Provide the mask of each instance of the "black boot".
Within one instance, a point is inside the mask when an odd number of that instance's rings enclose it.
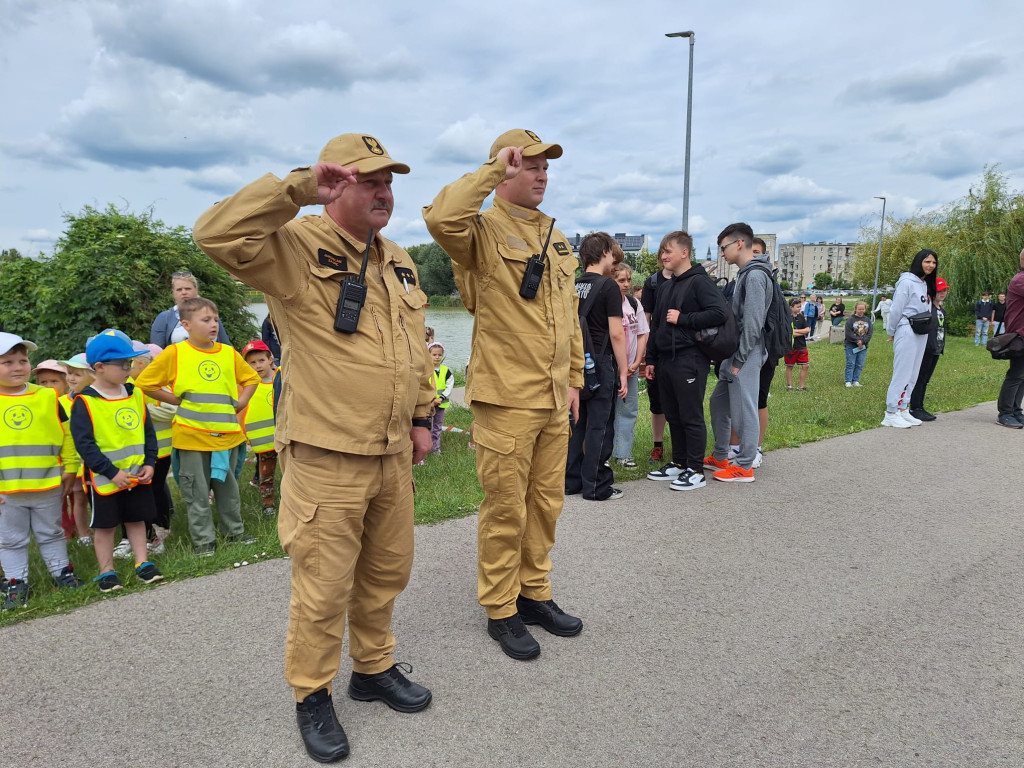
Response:
[[[565,637],[575,636],[582,631],[583,625],[580,619],[566,614],[553,600],[537,601],[520,596],[517,600],[517,608],[524,623],[528,625],[539,625],[552,634]]]
[[[349,755],[349,744],[346,735],[335,714],[331,696],[325,688],[310,695],[296,705],[297,722],[307,752],[312,759],[324,763],[336,762]]]
[[[512,658],[519,660],[527,660],[537,657],[540,653],[540,646],[526,628],[522,619],[517,613],[509,617],[496,620],[488,619],[488,634],[500,643],[504,653]]]
[[[395,664],[389,669],[381,673],[375,674],[352,673],[348,690],[349,697],[359,701],[382,701],[394,710],[407,713],[420,711],[428,706],[432,698],[432,694],[428,689],[407,679],[403,674],[399,664]],[[412,668],[407,664],[401,664],[405,671],[411,674]]]

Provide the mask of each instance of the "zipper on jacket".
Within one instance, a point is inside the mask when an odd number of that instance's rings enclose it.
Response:
[[[381,345],[381,356],[383,361],[387,362],[386,347],[384,333],[375,308],[371,304],[370,308],[373,319],[377,329]]]

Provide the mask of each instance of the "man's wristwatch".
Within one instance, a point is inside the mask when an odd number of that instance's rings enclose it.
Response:
[[[431,428],[431,419],[427,418],[412,418],[412,426],[414,427]]]

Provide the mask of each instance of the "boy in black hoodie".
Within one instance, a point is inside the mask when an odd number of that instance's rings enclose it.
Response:
[[[647,475],[650,480],[672,480],[671,489],[683,491],[706,487],[702,461],[708,439],[703,406],[710,361],[696,346],[694,334],[697,330],[723,324],[727,318],[725,300],[702,266],[692,263],[692,239],[686,232],[676,231],[665,235],[659,247],[659,258],[672,275],[671,280],[658,289],[646,356],[646,377],[657,379],[666,418],[672,433],[672,461]]]

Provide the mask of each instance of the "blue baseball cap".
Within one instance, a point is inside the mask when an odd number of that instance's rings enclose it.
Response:
[[[91,366],[97,363],[131,358],[148,353],[136,351],[133,347],[130,339],[122,332],[112,329],[106,329],[96,336],[89,340],[86,346],[86,359]]]

